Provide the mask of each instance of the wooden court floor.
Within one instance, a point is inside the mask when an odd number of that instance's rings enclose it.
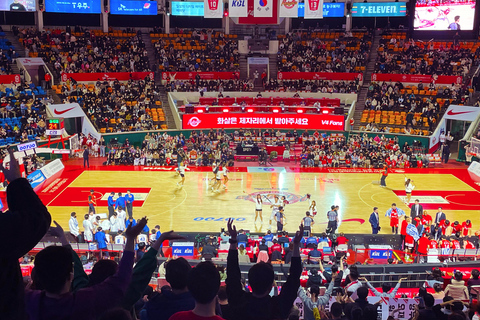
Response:
[[[208,184],[213,175],[207,171],[187,171],[184,188],[176,185],[180,178],[172,171],[116,171],[96,170],[84,171],[68,179],[69,171],[64,171],[59,183],[65,179],[61,187],[55,189],[55,185],[46,186],[38,193],[48,207],[54,219],[67,229],[70,212],[75,211],[81,227],[84,216],[88,211],[87,200],[90,189],[94,189],[97,200],[97,213],[107,213],[106,198],[111,191],[117,192],[129,189],[138,196],[133,211],[135,219],[146,215],[149,219],[149,227],[160,225],[163,232],[172,229],[182,232],[219,232],[221,228],[226,227],[226,220],[231,217],[235,219],[237,229],[241,228],[255,232],[266,232],[269,228],[269,219],[271,211],[268,201],[264,197],[263,214],[264,223],[254,222],[255,205],[253,201],[257,194],[265,195],[273,201],[273,194],[285,195],[291,204],[286,205],[285,213],[287,220],[286,231],[295,232],[309,205],[305,195],[311,193],[311,199],[316,201],[318,210],[313,229],[314,234],[325,231],[327,221],[326,214],[332,204],[341,206],[339,212],[342,220],[339,230],[348,233],[372,233],[368,219],[374,205],[379,207],[381,220],[382,233],[389,233],[389,220],[383,215],[393,202],[409,214],[409,210],[402,200],[401,195],[404,190],[404,173],[394,173],[389,175],[387,181],[388,188],[382,188],[378,185],[379,173],[339,172],[297,172],[281,170],[270,172],[230,172],[226,191],[222,186],[220,193],[214,193],[209,190]],[[471,219],[474,230],[480,229],[480,193],[474,183],[470,181],[466,170],[437,171],[417,173],[406,173],[413,180],[416,187],[411,201],[418,197],[422,199],[422,204],[433,217],[438,206],[442,206],[445,213],[450,221]],[[272,231],[276,231],[276,224],[272,223]]]

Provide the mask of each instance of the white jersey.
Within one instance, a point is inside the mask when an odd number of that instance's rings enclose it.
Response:
[[[223,169],[223,175],[226,176],[227,176],[228,170],[226,166],[224,166]]]
[[[141,234],[137,236],[137,243],[141,243],[142,242],[146,244],[147,244],[148,240],[147,242],[148,238],[147,235],[143,234]]]
[[[256,198],[255,202],[256,210],[262,210],[263,203],[261,202],[263,201],[258,201]]]
[[[84,237],[85,241],[93,241],[93,225],[89,220],[85,220],[83,221],[84,233]]]
[[[185,174],[185,172],[186,166],[179,166],[178,170],[179,168],[179,173],[183,175]]]
[[[115,238],[115,244],[120,244],[125,245],[126,241],[124,236],[121,235],[117,235]]]
[[[216,179],[219,180],[222,178],[222,172],[223,172],[219,166],[217,173],[216,174]]]
[[[119,224],[119,221],[117,217],[113,216],[110,219],[110,223],[111,227],[110,230],[113,234],[114,231],[115,233],[118,232],[119,228],[119,226],[122,227]]]
[[[70,233],[77,237],[79,234],[79,227],[77,219],[75,217],[71,217],[69,221],[69,227]]]
[[[126,212],[123,210],[118,210],[117,213],[117,220],[119,220],[118,225],[118,230],[123,231],[124,231],[126,227],[125,224],[126,216]]]
[[[101,226],[103,231],[110,230],[111,228],[111,224],[109,220],[108,219],[104,220],[101,224]]]
[[[110,234],[106,233],[105,235],[106,243],[108,244],[112,243],[112,238]]]

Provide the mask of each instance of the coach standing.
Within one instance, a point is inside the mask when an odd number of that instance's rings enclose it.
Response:
[[[89,151],[87,147],[88,146],[84,146],[83,156],[84,162],[84,168],[87,167],[89,168]]]
[[[115,192],[111,192],[109,197],[108,198],[108,204],[109,220],[114,214],[114,210],[115,202],[114,198]]]
[[[378,207],[374,207],[369,219],[369,223],[371,224],[372,230],[372,234],[378,234],[378,233],[380,229],[379,222]]]
[[[124,198],[125,198],[127,212],[129,217],[133,217],[133,207],[134,195],[129,191],[131,190],[127,190],[127,193]]]
[[[338,225],[338,213],[337,211],[339,207],[334,205],[332,205],[331,208],[331,210],[327,212],[328,223],[327,228],[327,233],[335,233],[336,230]]]

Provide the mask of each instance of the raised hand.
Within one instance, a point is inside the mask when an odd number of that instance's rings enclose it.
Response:
[[[148,221],[146,217],[143,217],[142,219],[138,221],[136,225],[132,227],[131,223],[127,229],[126,228],[125,234],[126,238],[136,238],[141,232],[147,223],[147,221]]]
[[[63,228],[54,220],[55,227],[50,226],[49,231],[51,235],[59,238],[65,235],[64,232]]]
[[[304,227],[305,226],[301,225],[300,224],[298,232],[297,230],[294,238],[293,241],[295,244],[299,244],[302,238],[303,238],[304,232]]]
[[[0,169],[3,173],[6,179],[10,182],[22,177],[20,171],[19,165],[16,159],[15,158],[13,148],[9,148],[8,151],[10,158],[9,165],[9,169],[7,169],[2,165],[4,164],[0,164]]]
[[[236,228],[233,224],[233,219],[230,218],[227,223],[228,230],[230,237],[232,241],[237,240],[237,232]]]

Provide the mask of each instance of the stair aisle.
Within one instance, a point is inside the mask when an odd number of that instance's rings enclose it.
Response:
[[[168,129],[179,129],[181,128],[177,128],[174,120],[173,115],[168,103],[168,94],[163,86],[160,86],[160,97],[165,115],[165,118]]]

